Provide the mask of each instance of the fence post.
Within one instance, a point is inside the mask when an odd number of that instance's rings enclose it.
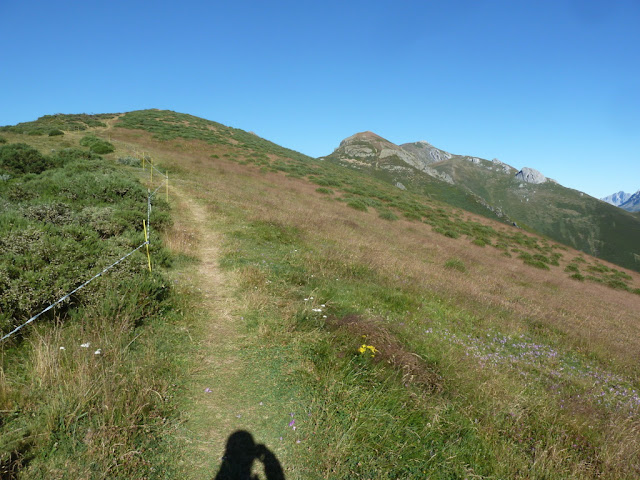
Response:
[[[149,249],[149,243],[147,231],[146,224],[145,220],[143,218],[143,227],[145,239],[147,256],[148,258],[148,267],[150,272],[152,271],[151,264]]]

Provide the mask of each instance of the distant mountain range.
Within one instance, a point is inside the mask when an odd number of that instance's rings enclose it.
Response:
[[[578,191],[563,186],[532,168],[517,169],[496,159],[489,160],[467,155],[457,155],[440,149],[425,141],[397,145],[372,132],[367,131],[355,134],[343,140],[332,153],[321,159],[366,172],[402,188],[473,211],[530,229],[590,254],[636,270],[640,269],[640,215],[633,213],[640,210],[640,193],[626,198],[624,205],[630,207],[627,211]]]
[[[632,212],[640,212],[640,189],[634,194],[626,193],[622,191],[613,194],[603,198],[601,200],[615,206],[617,206],[627,211]]]

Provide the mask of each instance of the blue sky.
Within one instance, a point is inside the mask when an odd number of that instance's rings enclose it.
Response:
[[[145,108],[161,108],[192,114],[250,131],[279,144],[315,157],[329,154],[344,137],[369,129],[397,144],[425,139],[445,151],[503,160],[517,168],[532,167],[568,186],[599,197],[621,190],[633,193],[640,188],[640,4],[637,0],[441,1],[191,1],[62,1],[0,0],[0,39],[4,47],[0,59],[0,126],[32,120],[44,114],[121,112]]]

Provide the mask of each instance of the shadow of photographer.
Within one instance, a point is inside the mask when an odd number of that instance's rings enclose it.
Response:
[[[264,469],[264,473],[266,480],[285,480],[284,472],[275,454],[262,444],[256,444],[252,436],[248,431],[240,430],[231,434],[228,438],[225,451],[220,468],[213,480],[254,480],[260,478],[252,473],[254,462],[262,463]]]

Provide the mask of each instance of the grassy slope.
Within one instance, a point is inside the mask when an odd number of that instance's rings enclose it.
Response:
[[[596,478],[635,478],[640,471],[638,424],[639,296],[630,292],[640,286],[640,277],[542,239],[397,189],[328,163],[314,161],[250,135],[190,116],[150,111],[120,118],[130,129],[96,130],[97,136],[111,137],[119,155],[145,150],[167,168],[186,200],[197,202],[211,214],[211,222],[197,228],[213,228],[221,243],[221,261],[234,301],[232,316],[238,336],[212,357],[201,350],[216,349],[215,338],[201,338],[219,313],[203,309],[190,264],[173,273],[182,302],[135,330],[124,329],[119,351],[131,367],[115,368],[117,377],[100,377],[105,388],[91,394],[94,404],[70,401],[61,428],[41,421],[44,438],[31,449],[42,472],[55,465],[60,479],[67,471],[76,478],[210,476],[222,451],[199,441],[198,432],[180,427],[176,436],[171,408],[188,409],[190,418],[208,417],[208,427],[226,432],[242,424],[279,457],[288,478]],[[82,424],[81,419],[107,419],[96,403],[109,391],[113,400],[127,404],[125,391],[105,387],[126,384],[126,371],[136,372],[142,401],[162,398],[167,412],[154,417],[156,405],[136,412],[136,420],[122,414],[118,424]],[[208,371],[212,385],[227,385],[228,410],[204,411],[190,392]],[[98,315],[96,321],[73,324],[62,330],[70,342],[93,334],[92,341],[113,337],[113,328]],[[190,255],[194,230],[178,201],[176,223],[167,238],[177,251]],[[59,331],[36,333],[27,345],[30,359],[55,354]],[[31,388],[46,396],[55,385],[90,385],[96,371],[72,369],[60,380]],[[5,365],[3,385],[25,385],[12,397],[38,408],[27,392],[30,385]],[[226,360],[239,367],[231,370],[201,362],[202,358]],[[140,332],[135,355],[131,355],[126,342]],[[38,369],[25,361],[28,378],[38,378]],[[52,433],[73,438],[60,445]],[[138,435],[126,436],[126,426],[136,426]],[[592,282],[575,281],[577,275],[594,277]],[[94,458],[93,474],[85,462]]]
[[[490,204],[499,207],[512,219],[556,240],[588,253],[636,271],[640,269],[640,263],[635,259],[634,254],[640,254],[640,222],[631,214],[574,190],[551,183],[539,185],[526,184],[520,189],[518,181],[509,175],[488,170],[456,157],[432,166],[438,170],[450,174],[455,180],[486,200]],[[491,164],[484,160],[482,164]]]
[[[552,478],[632,477],[638,474],[638,326],[636,314],[640,296],[593,282],[581,284],[562,272],[571,266],[586,274],[620,276],[637,289],[638,276],[503,226],[413,196],[317,162],[307,164],[226,142],[209,143],[179,138],[159,143],[145,134],[122,130],[116,138],[141,144],[175,172],[216,216],[215,226],[223,236],[223,266],[237,279],[234,288],[245,307],[238,313],[247,334],[242,355],[269,373],[269,383],[280,387],[271,399],[278,405],[295,404],[296,431],[288,429],[286,415],[268,429],[260,428],[260,440],[276,451],[291,478],[415,477],[460,478],[474,474],[492,478]],[[550,269],[535,268],[513,257],[528,254]],[[378,348],[375,358],[357,351],[364,342]],[[386,220],[381,210],[422,221]]]

